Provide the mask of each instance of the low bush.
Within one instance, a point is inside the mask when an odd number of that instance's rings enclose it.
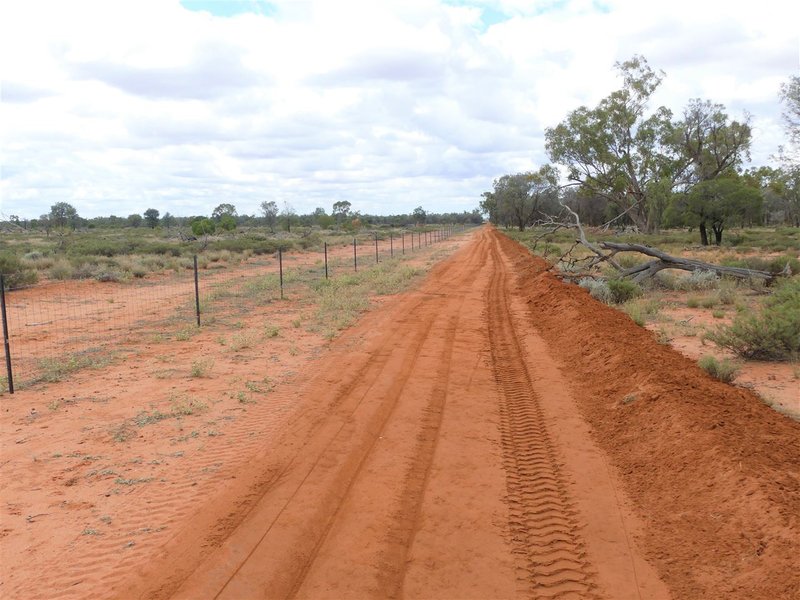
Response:
[[[795,277],[781,282],[773,294],[765,302],[764,307],[759,314],[744,312],[737,315],[730,326],[724,326],[708,334],[708,338],[719,346],[731,350],[743,358],[779,361],[796,359],[800,353],[800,278]]]
[[[70,262],[64,259],[59,259],[54,262],[47,275],[52,279],[61,280],[70,279],[73,275],[73,267]]]
[[[740,369],[739,365],[727,359],[719,361],[714,357],[710,355],[705,355],[698,361],[698,365],[710,375],[723,382],[728,383],[732,382],[736,377]]]
[[[6,289],[13,289],[36,283],[38,280],[37,272],[32,269],[25,267],[19,257],[9,252],[0,252],[0,272],[4,277]]]
[[[579,286],[587,289],[591,296],[596,299],[607,304],[610,304],[612,300],[612,295],[608,285],[605,280],[602,280],[590,278],[582,278],[579,282]]]
[[[623,279],[608,279],[607,284],[611,294],[611,301],[616,304],[620,304],[628,301],[640,296],[643,292],[642,288],[637,284],[629,280]]]
[[[622,253],[618,254],[616,258],[619,265],[626,269],[632,268],[641,264],[642,264],[648,260],[650,260],[637,253]]]
[[[728,279],[724,279],[720,281],[719,288],[717,292],[717,299],[721,304],[730,306],[735,304],[737,299],[737,286],[735,282]]]
[[[692,271],[690,275],[679,280],[679,289],[687,291],[708,290],[716,288],[720,280],[713,271],[701,270]]]
[[[563,252],[561,246],[555,244],[547,243],[539,248],[541,252],[542,256],[547,257],[548,255],[557,256],[561,256]]]

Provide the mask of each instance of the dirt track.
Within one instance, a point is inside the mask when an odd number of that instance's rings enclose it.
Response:
[[[109,577],[85,594],[155,598],[365,598],[402,597],[450,598],[522,597],[551,598],[791,598],[800,594],[796,557],[800,548],[800,425],[768,409],[751,393],[718,383],[618,312],[593,301],[583,290],[560,283],[523,249],[490,229],[482,229],[456,254],[436,267],[420,288],[386,303],[337,340],[294,396],[285,421],[262,439],[239,470],[227,474],[222,485],[170,528],[171,537],[146,559],[127,564],[129,578]]]
[[[545,275],[531,277],[540,267],[518,247],[491,231],[482,231],[474,241],[436,269],[421,288],[373,315],[340,341],[358,347],[328,357],[296,400],[304,406],[288,430],[233,480],[218,501],[197,515],[198,521],[174,538],[133,585],[145,597],[513,597],[638,598],[731,596],[780,597],[798,589],[798,575],[791,569],[792,551],[797,549],[797,457],[750,434],[752,446],[742,452],[706,427],[707,415],[694,424],[682,421],[684,405],[696,404],[683,393],[693,378],[714,413],[718,394],[731,420],[718,426],[770,427],[770,434],[796,444],[800,436],[797,425],[761,406],[756,399],[713,382],[620,315],[619,328],[574,338],[568,325],[556,332],[537,313],[531,297],[562,285]],[[653,398],[591,397],[600,389],[583,386],[582,373],[597,370],[600,382],[637,382],[641,396],[662,380],[647,359],[640,371],[633,362],[618,370],[602,352],[602,343],[624,343],[627,335],[681,363],[682,390],[657,398],[660,406],[676,402],[662,422],[640,423],[638,435],[663,445],[687,432],[685,454],[700,462],[714,452],[716,479],[696,481],[685,472],[703,474],[710,466],[661,462],[666,448],[652,445],[649,463],[630,447],[629,432],[614,433],[607,423],[588,425],[580,413],[629,410],[636,420],[643,419],[639,407],[655,403]],[[586,328],[598,327],[577,314],[590,300],[581,293],[569,311],[558,305],[546,309],[550,319],[578,319]],[[548,348],[561,341],[566,348],[580,348],[582,365],[559,364]],[[620,482],[610,464],[625,472],[633,461],[637,474]],[[735,489],[726,488],[728,467],[738,459]],[[530,291],[518,289],[515,272],[529,278]],[[228,521],[225,516],[237,502],[247,507]],[[773,473],[761,473],[759,462],[772,463]],[[615,318],[606,307],[591,306],[608,318]],[[566,381],[564,373],[577,374],[576,381]]]

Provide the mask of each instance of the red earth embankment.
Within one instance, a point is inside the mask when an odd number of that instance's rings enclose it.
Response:
[[[527,299],[531,320],[581,392],[577,397],[579,408],[593,429],[595,439],[620,472],[623,486],[646,523],[643,547],[677,598],[788,598],[800,596],[800,572],[797,568],[800,526],[800,424],[768,408],[754,393],[713,380],[691,361],[656,340],[654,335],[637,326],[625,315],[592,299],[584,289],[563,283],[547,270],[547,265],[510,239],[501,237],[502,250],[514,261],[519,293]]]

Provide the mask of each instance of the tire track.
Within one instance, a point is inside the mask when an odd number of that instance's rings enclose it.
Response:
[[[501,439],[508,494],[509,522],[512,546],[517,564],[517,575],[522,591],[535,598],[598,598],[593,570],[588,562],[575,511],[561,473],[554,448],[547,431],[537,397],[512,320],[506,288],[506,274],[496,242],[491,249],[491,257],[496,264],[487,293],[487,304],[492,370],[500,392]]]
[[[279,576],[272,577],[269,585],[270,593],[291,596],[298,592],[328,534],[375,444],[380,437],[418,362],[420,349],[429,337],[434,324],[441,330],[444,309],[452,310],[448,297],[431,297],[423,288],[404,315],[415,314],[414,320],[399,319],[383,339],[372,356],[383,358],[379,367],[371,360],[364,372],[345,376],[346,385],[337,392],[337,398],[359,399],[342,420],[325,447],[320,449],[315,462],[307,467],[306,474],[292,495],[285,500],[284,507],[266,528],[261,538],[218,591],[217,597],[233,597],[249,590],[256,581],[259,587],[266,583],[254,565],[262,564],[271,537],[288,535],[294,539],[291,561],[287,560]],[[426,458],[413,466],[423,475],[408,498],[410,503],[403,512],[416,514],[424,487],[425,475],[431,459],[443,407],[444,395],[436,392],[423,420],[426,428],[434,432],[432,438],[423,440],[421,452]],[[302,527],[286,525],[296,519],[297,512],[311,493],[310,488],[315,488],[320,499],[316,514],[308,515]],[[390,377],[383,374],[385,364],[394,353],[400,353],[395,360],[401,364],[397,375]],[[403,565],[397,565],[398,577],[389,578],[388,587],[398,590],[402,583]],[[454,286],[467,282],[472,275],[465,269],[460,269],[453,279]],[[453,265],[445,264],[436,269],[439,277],[449,275]],[[451,346],[456,325],[448,323],[449,335],[445,335]],[[413,522],[402,531],[400,536],[410,538],[413,532]],[[355,421],[365,421],[357,433],[352,427]]]

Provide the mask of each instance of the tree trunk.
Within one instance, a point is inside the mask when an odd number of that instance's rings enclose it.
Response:
[[[701,245],[705,246],[709,245],[708,236],[706,227],[705,222],[701,221],[699,225],[699,229],[701,238]]]
[[[715,237],[715,245],[720,246],[721,244],[722,236],[724,228],[722,225],[718,226],[716,225],[712,225],[712,229],[714,233]]]

